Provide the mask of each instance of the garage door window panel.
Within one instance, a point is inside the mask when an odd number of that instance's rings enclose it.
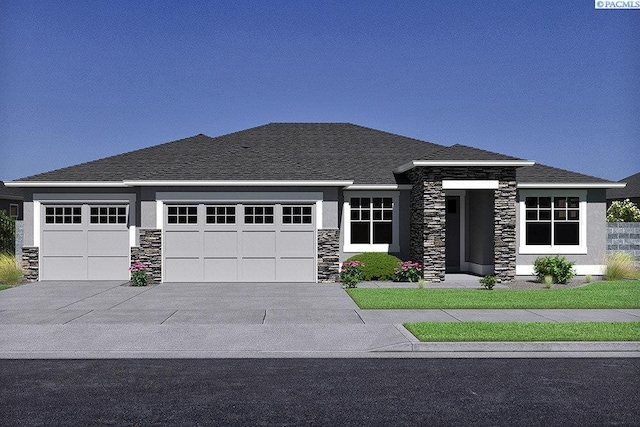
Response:
[[[50,206],[45,208],[45,224],[82,224],[82,210],[81,206]]]
[[[283,224],[312,224],[312,206],[282,206],[282,220]]]
[[[206,206],[206,224],[236,224],[236,210],[235,206]]]
[[[274,206],[245,206],[244,211],[244,220],[245,224],[274,224]]]
[[[90,209],[90,224],[127,224],[127,209],[123,206],[92,206]]]
[[[197,206],[168,206],[167,211],[167,220],[168,224],[197,224],[198,222]]]

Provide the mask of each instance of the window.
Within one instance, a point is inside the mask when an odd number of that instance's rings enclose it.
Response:
[[[90,224],[127,224],[127,218],[126,207],[122,206],[92,206],[90,209]]]
[[[312,224],[312,210],[311,206],[283,206],[283,215],[282,220],[283,224]]]
[[[274,224],[274,206],[245,206],[244,220],[245,224]]]
[[[168,206],[168,215],[167,220],[168,224],[198,224],[197,206]]]
[[[521,253],[586,253],[586,217],[584,209],[586,209],[586,192],[579,194],[561,194],[550,192],[546,194],[535,194],[528,192],[523,195],[521,191],[521,220],[523,225],[521,233]]]
[[[350,244],[391,244],[393,241],[393,199],[390,197],[352,197],[350,200]]]
[[[206,224],[235,224],[235,206],[206,206]]]
[[[82,223],[82,210],[80,206],[57,206],[53,207],[45,207],[45,224],[78,224]]]
[[[17,204],[10,204],[9,209],[9,216],[12,218],[17,219],[19,215],[19,205]]]

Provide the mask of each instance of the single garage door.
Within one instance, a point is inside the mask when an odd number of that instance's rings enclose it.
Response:
[[[74,204],[72,205],[43,205],[42,210],[43,215],[42,224],[40,279],[45,280],[128,280],[129,250],[128,209],[126,205],[98,205]]]
[[[164,265],[164,281],[171,282],[197,281],[202,282],[316,282],[316,238],[314,205],[271,204],[181,205],[166,204],[164,208],[164,232],[163,243]]]

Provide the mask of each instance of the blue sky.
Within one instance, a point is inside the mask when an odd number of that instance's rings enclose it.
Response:
[[[0,179],[9,180],[202,133],[216,136],[271,122],[350,122],[446,145],[465,144],[617,181],[640,170],[640,10],[595,10],[593,0],[555,1],[191,1],[3,0],[0,4]]]

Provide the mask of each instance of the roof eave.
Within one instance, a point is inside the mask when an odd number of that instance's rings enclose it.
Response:
[[[4,183],[8,187],[24,188],[29,187],[125,187],[126,185],[121,181],[10,181]]]
[[[451,166],[455,167],[468,166],[478,166],[476,167],[489,166],[516,167],[529,166],[535,165],[535,161],[523,160],[413,160],[396,168],[393,172],[399,174],[407,171],[416,167],[427,166],[437,166],[444,167]]]

